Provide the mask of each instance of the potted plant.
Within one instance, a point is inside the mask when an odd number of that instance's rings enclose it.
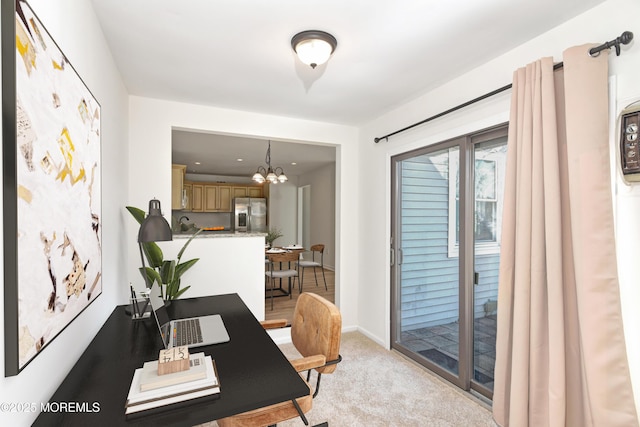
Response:
[[[270,228],[265,236],[265,240],[267,244],[271,247],[276,239],[283,236],[282,232],[279,229],[275,228]]]
[[[181,276],[197,262],[199,258],[192,259],[181,263],[182,255],[191,241],[201,230],[197,230],[186,242],[179,252],[176,260],[165,260],[161,248],[154,242],[148,242],[142,243],[143,251],[149,265],[146,268],[146,277],[151,284],[156,283],[160,286],[162,296],[165,301],[175,299],[181,296],[191,286],[181,287]],[[126,208],[140,225],[144,219],[146,214],[143,210],[128,205]],[[140,271],[144,279],[145,273],[141,266]]]

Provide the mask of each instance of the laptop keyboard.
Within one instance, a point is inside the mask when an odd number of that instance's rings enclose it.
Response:
[[[176,346],[180,346],[194,344],[203,342],[199,319],[190,319],[186,320],[175,322],[175,338],[174,342]]]

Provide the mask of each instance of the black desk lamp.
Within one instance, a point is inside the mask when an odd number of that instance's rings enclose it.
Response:
[[[143,243],[162,241],[172,241],[172,235],[171,227],[162,215],[160,201],[156,199],[149,200],[148,214],[142,222],[140,226],[138,237],[138,241],[146,288],[150,289],[153,283],[149,283],[149,280],[144,259],[143,247]],[[134,312],[137,311],[137,304],[133,303]],[[138,317],[144,314],[144,309],[142,313],[137,313]]]
[[[170,226],[162,215],[160,201],[156,199],[149,200],[149,210],[148,215],[142,222],[139,230],[138,241],[140,243],[163,241],[172,241],[172,232]]]

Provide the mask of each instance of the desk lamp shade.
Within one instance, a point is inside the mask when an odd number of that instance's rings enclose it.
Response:
[[[156,199],[149,200],[148,216],[144,220],[141,225],[139,230],[138,241],[139,243],[162,241],[168,241],[172,240],[172,232],[170,226],[161,213],[161,208],[160,201]]]

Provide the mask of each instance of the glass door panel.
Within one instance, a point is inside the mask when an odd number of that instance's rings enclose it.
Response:
[[[474,253],[473,326],[473,376],[472,381],[483,394],[490,396],[493,390],[495,355],[496,325],[499,263],[500,259],[500,241],[507,145],[507,136],[499,136],[474,144],[474,193],[473,198],[475,203],[474,220]]]
[[[451,234],[458,224],[457,213],[451,214],[451,207],[457,205],[456,196],[458,192],[457,165],[460,152],[456,146],[407,158],[396,164],[399,186],[397,190],[399,207],[396,220],[398,257],[396,265],[399,288],[397,294],[396,344],[416,357],[426,359],[431,368],[455,382],[459,375],[458,363],[460,343],[459,316],[460,299],[459,256],[451,254]]]
[[[392,157],[391,265],[392,299],[392,348],[396,349],[464,390],[473,390],[491,399],[493,393],[499,260],[508,128],[504,125]]]

